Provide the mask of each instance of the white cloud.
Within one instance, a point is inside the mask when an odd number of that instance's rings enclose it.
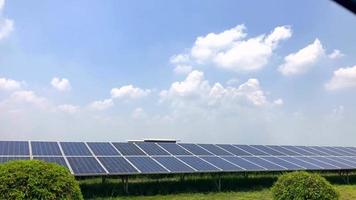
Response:
[[[333,76],[329,82],[325,85],[326,89],[330,90],[334,90],[350,88],[356,88],[356,65],[352,67],[339,68],[338,70],[337,70],[333,72]]]
[[[103,110],[105,110],[113,106],[114,105],[112,99],[107,99],[100,101],[96,101],[92,102],[89,106],[90,109],[102,111]]]
[[[21,83],[17,81],[11,79],[1,78],[0,79],[0,90],[6,90],[8,91],[21,89]]]
[[[230,86],[234,86],[240,83],[240,80],[235,78],[231,78],[233,79],[230,79],[225,83]]]
[[[0,10],[2,10],[5,4],[5,0],[0,0]]]
[[[54,77],[51,81],[51,85],[56,89],[60,91],[67,91],[71,89],[71,86],[69,80],[65,78],[59,79],[61,78]]]
[[[29,103],[41,108],[48,108],[48,101],[46,98],[42,97],[36,95],[35,92],[28,90],[24,90],[20,91],[15,91],[10,97],[10,101],[20,102]]]
[[[174,64],[178,64],[191,62],[190,61],[190,59],[188,54],[177,54],[179,55],[175,55],[170,58],[170,62]]]
[[[140,108],[137,108],[133,111],[131,115],[133,117],[131,118],[138,119],[143,119],[147,117],[147,115],[145,111],[143,110],[145,109],[143,109],[139,107]]]
[[[336,59],[346,56],[342,53],[341,52],[341,51],[337,49],[333,49],[335,50],[330,54],[327,56],[331,59]]]
[[[178,65],[174,68],[174,72],[177,74],[187,74],[191,72],[192,70],[192,66],[188,65]]]
[[[276,99],[276,101],[275,99],[273,103],[276,105],[283,105],[284,103],[285,102],[281,99]]]
[[[9,36],[10,34],[14,29],[14,22],[13,20],[2,17],[2,12],[5,4],[5,0],[0,0],[0,40],[1,40]]]
[[[150,94],[151,91],[148,89],[143,89],[136,87],[135,87],[132,85],[127,85],[119,88],[114,88],[111,90],[111,94],[112,98],[125,99],[138,99],[146,96]]]
[[[251,71],[258,70],[265,66],[268,62],[273,53],[274,50],[282,40],[285,40],[291,37],[292,33],[290,26],[282,26],[276,27],[269,35],[262,35],[246,39],[247,34],[245,25],[238,25],[238,26],[220,33],[210,33],[205,36],[198,37],[190,51],[190,55],[182,54],[173,58],[175,58],[173,63],[178,65],[183,63],[179,61],[184,61],[185,64],[200,64],[211,63],[216,67],[238,72],[241,71]]]
[[[66,113],[73,114],[79,112],[79,106],[76,106],[68,104],[65,104],[57,106],[58,110],[59,110]]]
[[[306,72],[316,64],[321,58],[324,54],[324,49],[319,39],[315,39],[315,41],[302,49],[295,53],[290,54],[284,58],[284,64],[280,65],[278,69],[283,75],[287,76],[292,75],[296,75],[301,74]]]

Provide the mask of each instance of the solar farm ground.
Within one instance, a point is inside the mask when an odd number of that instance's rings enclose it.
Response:
[[[196,176],[186,177],[183,181],[178,177],[163,178],[157,179],[138,178],[130,181],[129,191],[129,195],[124,195],[122,188],[121,181],[114,179],[109,179],[103,184],[100,179],[92,179],[80,180],[81,187],[83,194],[86,199],[104,200],[108,199],[117,200],[129,200],[133,199],[138,200],[157,200],[161,199],[176,200],[180,199],[187,200],[206,200],[230,200],[234,199],[243,200],[272,200],[272,195],[270,189],[273,184],[277,179],[277,175],[252,175],[247,178],[241,176],[227,175],[222,178],[222,191],[218,192],[216,188],[216,180],[207,175],[202,176]],[[356,199],[356,174],[350,175],[350,184],[345,184],[344,180],[339,176],[334,174],[323,174],[335,187],[340,194],[341,200],[352,200]]]

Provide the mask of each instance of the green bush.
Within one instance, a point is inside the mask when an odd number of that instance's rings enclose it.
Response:
[[[293,172],[280,176],[275,184],[273,185],[272,190],[273,196],[275,200],[337,200],[339,195],[330,183],[324,178],[319,175],[315,174],[311,174],[306,172]]]
[[[55,164],[37,160],[20,160],[18,161],[11,161],[4,164],[0,165],[0,199],[65,199],[83,199],[78,183],[66,168]]]

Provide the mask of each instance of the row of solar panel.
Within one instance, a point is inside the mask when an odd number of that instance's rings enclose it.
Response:
[[[279,146],[257,145],[242,145],[214,144],[164,143],[149,143],[145,142],[129,143],[89,142],[45,142],[33,141],[29,142],[23,141],[0,141],[0,155],[4,155],[13,156],[13,155],[22,156],[30,155],[37,156],[93,156],[142,156],[146,155],[155,156],[184,155],[188,156],[190,155],[207,156],[211,155],[224,156],[229,156],[233,155],[240,156],[326,156],[356,156],[356,147],[341,147],[301,146]]]
[[[43,160],[49,162],[53,162],[66,167],[71,170],[74,175],[103,175],[107,174],[112,175],[135,174],[180,173],[209,172],[239,172],[262,171],[282,171],[305,170],[349,170],[356,169],[356,157],[332,157],[314,156],[308,157],[300,156],[296,157],[292,156],[262,156],[258,157],[254,156],[239,157],[233,156],[180,156],[155,156],[151,157],[147,156],[128,157],[118,156],[108,156],[106,157],[33,157],[33,159]],[[10,160],[29,159],[31,157],[0,157],[0,162],[6,162]]]

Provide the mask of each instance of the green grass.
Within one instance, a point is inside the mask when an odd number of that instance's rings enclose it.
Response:
[[[245,177],[241,175],[224,175],[222,178],[222,191],[218,193],[215,179],[208,175],[201,176],[187,176],[184,180],[180,180],[180,177],[157,177],[153,178],[142,177],[130,178],[129,191],[129,196],[123,193],[123,187],[120,179],[108,179],[105,183],[101,183],[101,179],[89,179],[80,181],[83,194],[85,199],[108,200],[157,200],[161,199],[174,200],[180,199],[185,200],[232,200],[272,200],[272,195],[269,189],[277,179],[278,175],[249,175],[249,177]],[[340,200],[352,200],[356,199],[356,176],[352,176],[350,180],[352,184],[348,185],[344,184],[343,179],[334,174],[323,174],[335,187],[339,192],[341,196]]]

